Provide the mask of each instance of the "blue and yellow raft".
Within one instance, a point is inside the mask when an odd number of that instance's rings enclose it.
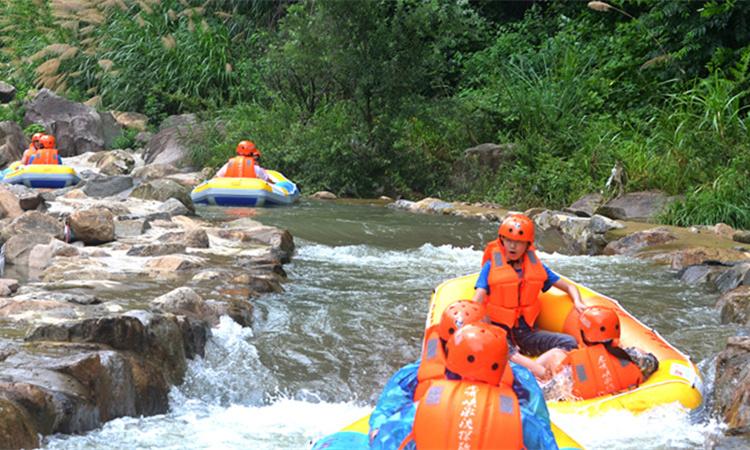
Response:
[[[289,205],[298,200],[300,194],[297,186],[277,171],[267,170],[268,176],[273,180],[272,184],[256,178],[236,178],[220,177],[207,180],[196,187],[191,193],[192,203],[225,206],[241,206],[252,207]]]
[[[52,165],[40,164],[24,165],[18,160],[12,164],[2,172],[3,177],[2,181],[9,184],[18,184],[33,188],[50,188],[57,189],[76,185],[80,180],[76,172],[72,167],[64,165]]]

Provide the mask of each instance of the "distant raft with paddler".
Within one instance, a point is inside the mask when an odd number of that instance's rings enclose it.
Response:
[[[70,166],[55,164],[37,164],[23,165],[19,160],[3,171],[2,182],[10,184],[17,184],[32,188],[50,188],[55,189],[68,187],[78,184],[80,180],[75,170]]]
[[[195,187],[191,194],[192,203],[209,205],[226,206],[265,207],[272,206],[291,205],[299,199],[300,193],[296,185],[279,172],[271,170],[266,171],[273,184],[257,178],[217,177],[206,181]]]

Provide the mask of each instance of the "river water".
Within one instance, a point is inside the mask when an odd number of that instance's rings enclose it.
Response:
[[[483,245],[493,237],[497,226],[486,222],[431,215],[417,215],[366,204],[307,202],[290,208],[254,210],[223,210],[208,208],[199,212],[209,218],[252,214],[258,221],[290,229],[298,248],[291,264],[285,266],[289,276],[285,292],[255,299],[255,323],[252,329],[240,327],[225,317],[214,331],[204,359],[192,361],[184,384],[171,390],[171,412],[161,416],[117,419],[83,436],[51,436],[44,441],[47,449],[142,448],[179,449],[237,448],[262,449],[306,449],[310,442],[336,430],[369,412],[386,380],[398,367],[417,358],[431,289],[446,279],[478,271]],[[715,356],[736,329],[719,323],[715,293],[678,283],[674,273],[660,266],[624,257],[583,257],[541,253],[544,261],[558,272],[619,300],[623,306],[695,360],[704,376],[707,391],[711,389]],[[613,413],[584,421],[574,416],[554,416],[557,422],[587,448],[701,448],[720,433],[721,425],[710,419],[704,408],[689,413],[670,405],[636,417],[627,413]]]

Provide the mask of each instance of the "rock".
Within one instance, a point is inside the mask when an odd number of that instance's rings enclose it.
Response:
[[[0,167],[4,167],[13,162],[20,159],[27,143],[21,128],[16,122],[10,121],[2,121],[0,124]]]
[[[132,171],[135,165],[135,160],[131,154],[122,150],[113,150],[109,152],[102,152],[91,159],[91,160],[96,162],[96,166],[102,174],[111,176],[118,175],[127,175]]]
[[[140,219],[133,219],[115,220],[114,224],[115,228],[115,238],[119,239],[127,237],[132,237],[139,236],[151,227],[146,219]]]
[[[12,236],[5,244],[5,258],[6,264],[22,266],[27,266],[29,263],[29,256],[33,248],[40,244],[48,244],[52,239],[51,235],[43,233],[25,233]]]
[[[512,161],[515,157],[516,144],[511,143],[501,144],[485,143],[464,150],[464,154],[466,158],[476,159],[482,166],[491,168],[492,170],[496,170],[505,163]]]
[[[208,236],[205,229],[193,229],[186,232],[184,236],[183,241],[185,246],[191,248],[209,248],[210,245]]]
[[[185,287],[180,287],[155,299],[151,303],[152,307],[164,312],[185,316],[200,320],[205,320],[213,325],[217,325],[219,321],[219,316],[214,308],[208,304],[196,293],[191,288]]]
[[[58,149],[62,157],[78,155],[89,151],[96,152],[111,147],[114,141],[121,134],[121,129],[109,112],[99,113],[93,108],[80,103],[73,102],[58,96],[53,92],[47,89],[42,89],[33,100],[25,104],[24,126],[36,123],[44,126],[51,134],[55,135]]]
[[[280,293],[285,291],[275,276],[267,275],[260,275],[244,273],[236,276],[230,280],[234,283],[241,284],[249,288],[256,293]]]
[[[726,425],[725,434],[745,434],[750,432],[750,337],[745,336],[729,337],[726,349],[720,352],[716,360],[716,378],[714,384],[714,395],[713,410]]]
[[[131,192],[130,197],[138,198],[146,200],[154,200],[164,202],[172,198],[177,199],[190,210],[194,211],[190,194],[190,190],[184,186],[174,181],[166,179],[158,179],[146,182],[138,186]]]
[[[167,200],[158,207],[158,211],[152,219],[158,219],[156,218],[167,219],[176,216],[193,214],[193,212],[179,200],[175,198],[170,198]]]
[[[325,200],[333,200],[337,199],[337,196],[331,192],[327,191],[318,191],[311,195],[310,197],[314,199]]]
[[[725,293],[743,284],[750,285],[750,262],[742,262],[734,264],[729,268],[721,273],[713,282],[714,285],[721,293]]]
[[[736,250],[710,247],[690,247],[692,248],[682,249],[669,253],[669,262],[672,269],[680,270],[688,266],[700,264],[710,261],[715,261],[730,262],[739,261],[749,258],[745,253]]]
[[[17,291],[19,287],[19,283],[17,279],[4,278],[0,278],[0,297],[5,297],[9,296]]]
[[[0,185],[0,217],[5,218],[5,217],[14,219],[23,214],[23,212],[19,200],[13,192],[4,185]]]
[[[86,244],[91,245],[97,245],[115,240],[115,233],[114,216],[110,211],[104,208],[93,208],[84,210],[78,210],[72,213],[68,218],[72,234],[74,239],[82,241]]]
[[[144,132],[139,132],[135,137],[134,139],[136,146],[141,147],[147,146],[149,142],[153,137],[153,133],[146,131],[142,131]]]
[[[133,177],[121,175],[115,176],[103,176],[97,175],[87,180],[85,185],[83,188],[83,192],[88,196],[96,198],[100,198],[109,197],[129,189],[133,186]]]
[[[160,126],[160,131],[149,140],[144,152],[144,159],[146,164],[171,164],[179,167],[185,165],[189,160],[189,149],[186,143],[183,142],[185,137],[192,134],[201,134],[204,128],[197,121],[195,115],[189,115],[168,117]]]
[[[22,408],[12,401],[0,397],[0,440],[3,448],[13,449],[30,448],[38,448],[40,443],[37,435],[38,431],[33,425],[28,413]]]
[[[29,253],[28,257],[29,263],[29,267],[33,269],[42,270],[48,267],[55,256],[62,256],[69,257],[78,256],[79,252],[77,248],[56,239],[52,239],[48,244],[39,244],[34,246]]]
[[[401,199],[400,199],[386,206],[389,208],[394,209],[396,209],[411,210],[417,202]]]
[[[539,247],[550,252],[556,251],[566,254],[586,254],[590,255],[599,254],[606,245],[608,241],[605,234],[612,229],[621,228],[621,224],[601,216],[596,215],[591,218],[587,218],[545,210],[535,215],[533,219],[536,225],[536,242]],[[506,216],[513,213],[509,212]]]
[[[726,271],[729,266],[722,264],[699,264],[689,266],[682,270],[681,270],[679,274],[681,281],[689,285],[695,285],[708,282],[712,283],[722,272]]]
[[[238,299],[230,297],[221,302],[212,301],[206,302],[209,304],[215,309],[218,316],[224,315],[228,316],[241,326],[246,327],[252,326],[253,322],[253,312],[254,308],[252,303],[244,299]]]
[[[394,200],[390,197],[383,195],[384,196],[380,196],[379,199],[380,201],[389,202],[393,202]]]
[[[604,249],[604,255],[626,255],[630,256],[634,255],[643,249],[654,246],[662,245],[677,239],[675,235],[667,229],[662,227],[658,227],[633,233],[618,240],[609,243]]]
[[[534,208],[530,208],[524,211],[523,214],[533,220],[535,217],[544,212],[547,211],[545,208],[536,207]],[[495,216],[498,218],[494,219],[499,221],[500,217]],[[501,218],[504,220],[505,218],[506,217]]]
[[[185,245],[174,243],[156,243],[152,244],[134,245],[127,253],[128,256],[162,256],[177,253],[181,253],[185,251]]]
[[[412,206],[412,211],[424,212],[441,213],[445,212],[447,210],[451,210],[455,207],[452,203],[446,202],[440,199],[436,198],[432,198],[428,197],[417,202]]]
[[[44,200],[41,194],[34,189],[21,185],[6,185],[6,188],[12,192],[16,197],[21,209],[25,211],[38,209],[40,205],[43,205]]]
[[[644,221],[649,222],[654,220],[670,202],[675,199],[659,191],[649,191],[647,192],[635,192],[629,193],[610,201],[596,210],[596,213],[613,219],[635,221]]]
[[[604,202],[604,197],[598,193],[594,193],[583,196],[569,207],[564,209],[565,212],[569,212],[581,217],[590,217],[594,215],[596,211]]]
[[[203,270],[195,275],[192,279],[192,281],[197,282],[209,281],[219,279],[225,275],[223,272],[215,270]]]
[[[732,239],[737,242],[745,243],[746,244],[750,244],[750,231],[742,230],[738,230],[732,235]]]
[[[200,268],[204,262],[203,258],[184,255],[168,255],[155,258],[146,263],[147,268],[160,272],[171,272],[188,270]]]
[[[257,222],[246,219],[239,219],[226,224],[228,229],[223,230],[219,233],[220,237],[238,240],[242,242],[256,242],[270,246],[273,254],[283,263],[289,262],[293,253],[295,247],[292,235],[288,231],[273,227],[263,225]]]
[[[721,323],[725,324],[730,323],[739,323],[745,325],[750,325],[750,285],[743,285],[726,292],[718,299],[716,306],[721,309]]]
[[[15,97],[16,91],[15,87],[3,81],[0,81],[0,103],[6,104],[11,102]]]
[[[717,223],[712,227],[712,231],[717,235],[728,239],[732,239],[735,231],[732,227],[726,224],[722,223]]]
[[[163,178],[167,176],[178,172],[178,169],[174,166],[170,164],[149,164],[138,168],[133,171],[132,174],[133,178],[142,179],[148,181]]]
[[[603,234],[615,229],[620,229],[624,228],[624,225],[618,222],[603,216],[594,214],[591,218],[589,223],[589,227],[594,233]]]
[[[131,112],[126,112],[110,111],[115,120],[121,127],[129,129],[136,130],[143,132],[147,129],[149,119],[147,116],[139,113]]]

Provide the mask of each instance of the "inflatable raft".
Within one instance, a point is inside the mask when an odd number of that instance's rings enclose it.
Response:
[[[7,169],[3,171],[3,176],[2,181],[11,184],[19,184],[34,188],[62,188],[75,185],[80,181],[80,179],[73,168],[65,165],[48,165],[40,164],[24,165],[19,162],[15,162]]]
[[[289,180],[277,171],[267,170],[268,176],[274,181],[273,185],[257,178],[233,178],[221,177],[208,180],[195,187],[191,193],[192,203],[224,206],[243,206],[252,207],[286,205],[291,204],[298,200],[300,194],[295,184]]]
[[[658,406],[677,402],[689,409],[697,408],[702,402],[702,382],[698,370],[688,357],[670,344],[655,331],[646,326],[622,308],[618,302],[572,281],[566,280],[578,286],[583,302],[588,306],[604,306],[615,309],[619,317],[621,329],[620,346],[625,347],[632,346],[653,354],[659,359],[659,369],[639,386],[629,391],[585,400],[548,402],[550,412],[571,413],[580,413],[594,415],[610,410],[626,410],[636,413]],[[573,303],[568,294],[554,288],[540,295],[542,309],[537,323],[541,329],[578,335],[578,320],[573,307]],[[456,300],[472,298],[477,275],[469,275],[444,282],[437,287],[433,294],[426,326],[438,323],[444,309]]]

